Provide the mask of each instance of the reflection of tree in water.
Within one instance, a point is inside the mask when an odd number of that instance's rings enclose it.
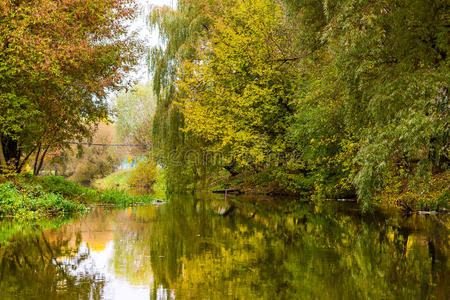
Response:
[[[0,287],[1,299],[101,299],[104,286],[104,279],[97,274],[93,274],[87,270],[79,271],[78,266],[88,257],[90,253],[79,253],[72,259],[64,259],[64,257],[71,257],[78,252],[79,241],[75,248],[68,248],[68,239],[64,240],[60,239],[55,242],[50,243],[43,233],[39,232],[12,239],[8,244],[0,245]]]
[[[172,199],[172,203],[159,210],[136,209],[134,222],[145,225],[138,235],[132,230],[125,230],[115,240],[116,253],[115,261],[127,266],[127,276],[144,278],[143,283],[151,276],[152,293],[156,293],[161,286],[187,298],[294,298],[355,299],[372,298],[377,299],[442,297],[447,291],[446,261],[449,249],[438,240],[445,240],[447,230],[427,233],[406,228],[402,225],[405,220],[389,219],[378,215],[361,217],[357,211],[340,213],[337,207],[313,207],[308,204],[298,204],[278,210],[252,204],[236,203],[234,213],[226,218],[217,215],[217,207],[224,205],[187,197]],[[429,224],[425,228],[435,228]]]
[[[151,206],[142,211],[138,209],[140,213],[137,217],[135,212],[126,217],[122,216],[117,219],[117,228],[115,228],[114,245],[114,257],[110,262],[110,267],[113,269],[116,276],[125,280],[134,285],[147,285],[152,281],[153,275],[150,263],[148,262],[150,249],[148,242],[150,235],[149,230],[153,221],[156,217],[157,209]]]
[[[345,210],[330,205],[284,204],[279,208],[248,202],[230,202],[224,205],[223,199],[218,201],[179,196],[166,205],[141,207],[131,209],[92,213],[82,221],[52,233],[19,234],[17,239],[9,238],[9,244],[0,245],[0,299],[28,298],[57,299],[100,299],[105,290],[105,281],[95,268],[88,268],[95,258],[83,244],[93,249],[113,238],[113,258],[107,263],[116,276],[134,285],[150,287],[150,298],[180,296],[184,298],[283,299],[296,298],[313,299],[410,299],[445,298],[449,291],[448,261],[449,253],[448,237],[449,219],[423,218],[387,218],[377,214],[361,216],[358,210]],[[218,215],[218,209],[232,207],[236,208],[226,217]]]

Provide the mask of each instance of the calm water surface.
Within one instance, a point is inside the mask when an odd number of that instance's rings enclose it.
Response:
[[[123,209],[97,208],[84,217],[31,227],[5,221],[0,226],[0,299],[263,299],[450,299],[450,245],[449,241],[450,223],[448,216],[386,216],[379,213],[362,216],[354,203],[327,203],[320,205],[285,203],[281,205],[226,201],[209,195],[205,197],[181,196],[173,197],[167,204]]]

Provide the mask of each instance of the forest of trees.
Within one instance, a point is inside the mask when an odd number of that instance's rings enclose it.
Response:
[[[447,1],[404,0],[384,1],[355,0],[321,1],[260,0],[250,1],[226,0],[179,0],[176,9],[156,6],[150,16],[150,26],[158,30],[163,45],[152,48],[149,59],[157,105],[153,126],[153,145],[157,158],[167,165],[168,182],[171,190],[195,182],[211,182],[226,169],[231,177],[253,178],[260,176],[257,182],[270,183],[274,191],[310,195],[318,199],[356,196],[366,208],[387,197],[393,199],[393,195],[403,195],[395,204],[408,207],[408,201],[422,199],[435,207],[449,200],[449,95],[449,5]]]
[[[144,43],[127,27],[139,11],[134,0],[41,0],[35,1],[5,0],[0,3],[0,174],[19,173],[26,167],[36,174],[46,165],[46,156],[66,155],[73,142],[91,141],[98,124],[116,119],[117,134],[126,142],[152,145],[151,157],[164,167],[169,191],[220,186],[224,188],[235,187],[264,193],[301,195],[316,199],[357,197],[366,209],[375,203],[388,202],[410,209],[411,203],[420,200],[422,209],[437,209],[448,202],[450,181],[449,68],[449,3],[443,0],[396,0],[392,1],[346,0],[333,1],[287,0],[203,0],[177,1],[176,7],[153,7],[148,18],[148,26],[159,33],[160,43],[149,50],[148,63],[153,82],[115,95],[113,107],[107,102],[113,93],[131,85],[126,75],[145,53]],[[107,158],[111,165],[102,173],[114,171],[114,160]],[[89,156],[108,157],[109,153],[101,152]]]

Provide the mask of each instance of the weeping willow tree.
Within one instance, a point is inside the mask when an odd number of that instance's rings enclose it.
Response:
[[[183,132],[184,124],[184,117],[175,103],[179,93],[175,84],[177,77],[177,70],[185,60],[196,60],[195,45],[198,40],[207,36],[210,24],[207,11],[211,8],[201,1],[178,1],[177,8],[173,9],[166,6],[154,8],[149,17],[149,25],[153,30],[157,28],[162,45],[151,48],[148,58],[150,70],[153,74],[153,87],[157,102],[153,125],[153,149],[155,158],[166,166],[168,192],[182,189],[191,183],[197,182],[204,174],[205,164],[202,163],[202,142]]]
[[[305,57],[302,61],[309,80],[304,93],[297,100],[296,122],[291,131],[299,146],[305,149],[303,157],[322,181],[330,183],[331,190],[340,184],[355,188],[358,198],[368,207],[379,194],[389,189],[398,194],[406,195],[410,192],[420,194],[422,199],[433,184],[432,178],[441,172],[448,185],[449,147],[450,143],[448,94],[449,76],[449,52],[448,2],[439,0],[389,1],[293,1],[287,0],[291,21],[298,22],[300,30],[296,40],[298,54]]]

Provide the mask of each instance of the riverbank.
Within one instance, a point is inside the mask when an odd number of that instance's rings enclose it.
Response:
[[[109,190],[98,191],[91,188],[81,186],[73,182],[57,176],[40,177],[21,175],[10,178],[0,178],[0,217],[17,218],[28,220],[35,220],[41,218],[59,216],[69,214],[80,214],[88,210],[89,206],[96,205],[108,205],[126,207],[146,203],[152,203],[156,201],[155,197],[148,195],[133,195],[113,189]]]
[[[136,171],[136,168],[118,170],[103,178],[98,179],[92,182],[92,186],[97,190],[103,191],[112,190],[117,190],[126,193],[134,194],[139,193],[152,194],[155,198],[160,199],[165,198],[166,192],[165,176],[164,169],[157,167],[155,177],[148,178],[148,182],[142,182],[137,185],[132,179]]]
[[[331,192],[326,192],[321,196],[317,194],[315,179],[297,175],[297,179],[277,177],[274,172],[265,171],[257,173],[244,173],[231,176],[228,174],[217,175],[206,184],[206,190],[222,193],[225,191],[232,191],[239,194],[299,197],[303,199],[308,199],[320,201],[324,199],[345,200],[350,200],[357,201],[356,193],[351,191],[339,191],[336,189]],[[450,198],[450,189],[449,185],[450,171],[434,174],[431,178],[429,182],[415,182],[398,179],[393,181],[382,190],[375,194],[372,202],[374,207],[392,210],[399,210],[409,213],[417,212],[421,211],[426,212],[446,212],[449,210]],[[327,187],[326,190],[332,190],[332,187]]]

